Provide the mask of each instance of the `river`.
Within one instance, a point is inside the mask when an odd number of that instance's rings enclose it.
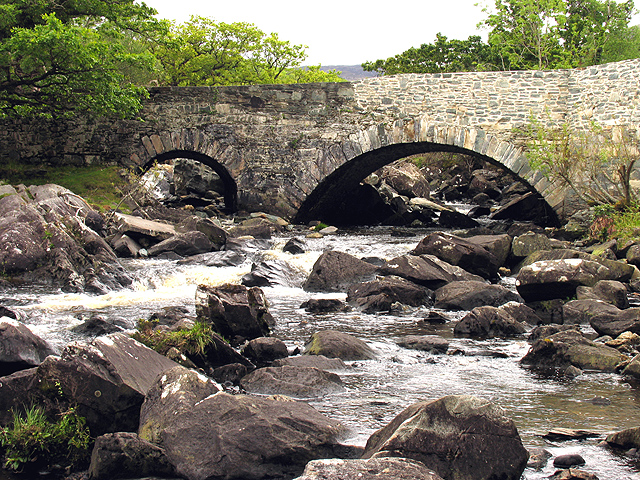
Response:
[[[0,303],[24,312],[25,320],[32,330],[59,348],[80,337],[68,330],[96,312],[132,328],[137,321],[166,306],[185,306],[193,313],[195,290],[198,284],[239,283],[242,276],[250,270],[252,258],[278,258],[294,266],[297,273],[282,286],[263,288],[277,323],[273,335],[283,340],[290,348],[301,347],[314,331],[331,328],[350,333],[367,341],[378,354],[378,360],[356,362],[352,370],[339,372],[347,391],[310,401],[313,406],[328,416],[341,421],[351,430],[350,443],[363,445],[370,434],[383,426],[410,404],[454,394],[470,394],[490,399],[502,407],[515,422],[526,447],[544,447],[554,454],[579,453],[588,462],[581,469],[594,473],[601,480],[640,480],[637,465],[599,445],[606,433],[640,425],[640,386],[632,385],[616,374],[587,373],[573,379],[538,375],[518,363],[530,347],[525,339],[485,340],[454,338],[452,322],[442,325],[430,325],[420,321],[429,311],[425,308],[412,308],[395,314],[364,314],[358,311],[318,315],[309,314],[299,307],[304,300],[326,296],[343,299],[346,295],[310,294],[299,287],[321,252],[326,249],[340,250],[360,257],[374,256],[389,259],[411,250],[427,232],[415,230],[413,236],[395,236],[389,228],[369,228],[317,239],[306,239],[307,253],[296,255],[281,252],[289,234],[274,238],[267,249],[254,249],[242,266],[220,268],[182,265],[170,260],[123,260],[123,264],[137,279],[132,288],[104,295],[71,294],[32,287],[3,293]],[[459,354],[439,355],[401,348],[395,343],[398,338],[408,334],[438,334],[450,340],[450,351]],[[584,441],[548,442],[540,436],[555,427],[577,428],[600,432],[602,436]],[[555,470],[550,462],[542,471],[526,470],[522,479],[535,480],[549,477]],[[461,318],[466,312],[442,312],[453,320]],[[609,406],[590,402],[595,396],[610,400]],[[514,289],[514,278],[503,278],[502,283]]]

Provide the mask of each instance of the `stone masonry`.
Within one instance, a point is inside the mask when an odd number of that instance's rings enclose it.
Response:
[[[229,206],[270,212],[291,217],[310,218],[322,208],[331,208],[331,198],[339,197],[377,168],[408,155],[440,150],[475,154],[511,170],[537,191],[562,216],[564,193],[530,170],[524,151],[524,141],[515,131],[533,116],[546,123],[568,122],[575,130],[594,120],[606,127],[617,125],[636,130],[640,124],[640,59],[573,70],[431,74],[411,74],[372,78],[356,82],[311,84],[210,87],[153,87],[138,120],[74,118],[67,121],[33,120],[4,121],[0,133],[0,161],[55,165],[119,164],[141,170],[155,163],[181,157],[197,159],[219,171],[230,192],[226,201]]]

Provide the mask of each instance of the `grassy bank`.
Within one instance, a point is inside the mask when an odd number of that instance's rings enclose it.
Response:
[[[112,166],[94,166],[78,167],[74,166],[56,167],[47,167],[16,164],[0,165],[0,184],[18,185],[23,184],[27,186],[51,183],[61,185],[87,200],[96,209],[103,212],[116,207],[122,199],[123,195],[129,188],[129,182],[126,176],[121,175],[122,167]]]

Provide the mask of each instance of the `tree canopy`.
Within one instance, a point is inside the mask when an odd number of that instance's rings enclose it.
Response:
[[[301,68],[301,64],[306,58],[306,47],[281,40],[276,33],[267,34],[248,23],[224,23],[197,16],[180,25],[155,18],[156,11],[135,0],[0,0],[0,116],[42,116],[53,117],[77,113],[131,117],[141,108],[143,98],[148,95],[147,85],[177,85],[181,86],[301,82],[314,81],[339,81],[339,71],[323,72],[319,67]]]
[[[640,40],[638,28],[628,26],[635,6],[632,0],[618,3],[611,0],[495,0],[492,8],[485,7],[486,17],[478,26],[488,31],[486,43],[478,36],[472,36],[465,40],[450,40],[438,33],[434,43],[410,49],[389,59],[363,63],[363,68],[368,71],[376,71],[382,74],[411,73],[432,73],[457,71],[573,68],[638,57],[640,50]]]

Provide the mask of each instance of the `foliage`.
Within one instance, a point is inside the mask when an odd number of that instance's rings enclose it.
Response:
[[[631,175],[639,154],[637,139],[634,134],[618,126],[605,128],[592,122],[585,131],[577,131],[569,127],[568,123],[563,123],[555,127],[547,127],[536,118],[531,118],[529,123],[520,131],[528,137],[527,154],[532,169],[540,172],[551,182],[556,182],[561,188],[571,188],[582,201],[588,204],[614,204],[618,202],[624,205],[629,205],[636,200],[637,196],[632,187]]]
[[[640,238],[640,204],[635,202],[629,205],[616,204],[616,205],[607,204],[596,206],[594,210],[595,217],[589,229],[589,237],[600,241],[604,241],[612,239],[621,239],[636,240]]]
[[[466,71],[489,70],[493,60],[492,48],[487,44],[483,42],[480,36],[471,36],[466,40],[448,40],[446,36],[438,33],[435,42],[431,44],[424,44],[417,48],[412,48],[402,53],[384,60],[377,60],[373,62],[365,62],[362,66],[365,71],[375,71],[383,75],[390,75],[402,73],[436,73]]]
[[[137,327],[137,331],[132,334],[132,337],[157,352],[164,355],[171,348],[175,348],[181,352],[189,354],[202,355],[205,353],[207,346],[213,343],[213,339],[214,331],[211,325],[205,322],[196,321],[192,328],[169,331],[155,328],[158,322],[145,320],[139,320]]]
[[[141,107],[141,99],[147,94],[146,89],[135,85],[126,79],[126,69],[148,70],[153,67],[154,58],[146,51],[136,53],[127,50],[124,38],[147,38],[161,34],[162,24],[153,18],[154,10],[130,0],[65,0],[58,2],[47,0],[0,0],[0,116],[41,116],[54,117],[77,112],[130,117]]]
[[[403,73],[433,73],[467,71],[543,69],[573,68],[639,57],[640,51],[640,30],[636,27],[628,27],[633,11],[633,0],[617,3],[611,0],[494,0],[494,6],[482,9],[487,16],[477,27],[488,30],[487,42],[482,41],[481,36],[471,36],[466,40],[450,40],[438,33],[434,43],[422,45],[387,59],[362,64],[365,70],[387,75]]]
[[[307,69],[297,68],[306,57],[305,45],[292,45],[289,41],[281,40],[276,33],[266,34],[251,23],[240,22],[230,23],[218,22],[207,17],[192,16],[190,20],[182,24],[173,23],[167,40],[152,48],[162,67],[164,74],[161,83],[176,86],[201,85],[230,85],[288,83],[315,81],[334,81],[337,72],[322,72],[319,66]]]
[[[46,416],[42,408],[34,406],[27,409],[24,416],[14,412],[13,423],[11,427],[3,428],[0,432],[0,441],[5,450],[5,465],[14,470],[20,470],[28,464],[35,462],[39,465],[44,467],[60,462],[62,458],[71,467],[79,466],[87,461],[90,454],[91,439],[88,428],[85,424],[85,419],[79,416],[76,411],[72,408],[62,413],[57,421],[51,422]]]

